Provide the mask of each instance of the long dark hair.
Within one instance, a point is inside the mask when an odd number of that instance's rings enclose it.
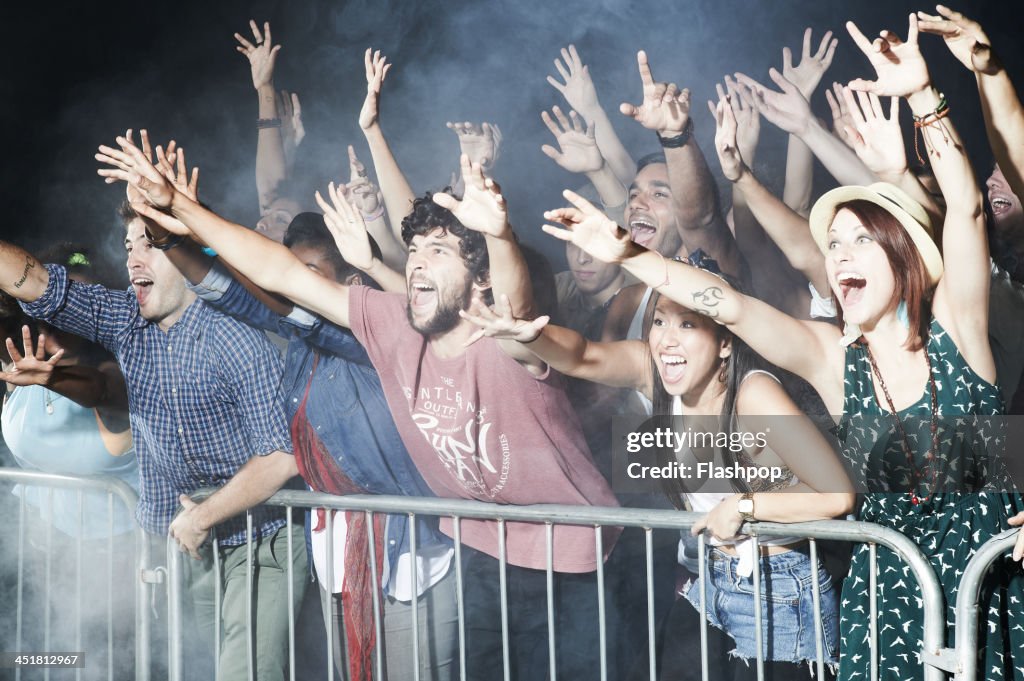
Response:
[[[760,358],[738,337],[723,326],[716,324],[715,331],[718,341],[730,340],[731,353],[723,362],[721,377],[725,386],[725,396],[718,421],[719,432],[728,434],[731,443],[735,421],[737,397],[741,383],[749,372],[761,366]],[[643,340],[648,343],[649,365],[651,376],[653,411],[655,418],[677,431],[684,430],[683,417],[673,415],[673,403],[675,398],[666,389],[649,346],[649,338],[657,303],[661,296],[654,290],[644,315]],[[682,494],[690,491],[677,476],[661,478],[662,490],[677,509],[683,509]],[[665,466],[676,461],[675,451],[670,447],[658,449],[658,466]],[[715,449],[726,466],[732,466],[736,460],[734,452],[727,446]],[[740,492],[749,491],[749,487],[743,479],[734,479],[732,485]]]

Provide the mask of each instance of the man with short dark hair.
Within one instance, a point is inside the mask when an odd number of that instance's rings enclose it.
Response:
[[[137,520],[147,532],[163,536],[181,525],[173,518],[180,502],[189,507],[188,518],[200,517],[199,508],[213,517],[232,518],[216,526],[223,575],[214,575],[212,552],[192,553],[200,562],[186,561],[185,578],[201,628],[214,632],[213,588],[223,588],[220,679],[248,679],[246,555],[246,509],[253,508],[254,571],[254,679],[282,679],[287,661],[287,562],[292,560],[296,609],[305,589],[306,561],[300,534],[293,542],[295,549],[287,559],[287,536],[281,514],[258,506],[295,473],[280,393],[281,361],[265,336],[197,301],[163,251],[148,240],[143,219],[127,211],[125,243],[131,290],[124,291],[70,281],[65,266],[43,264],[18,247],[0,241],[0,287],[20,301],[26,314],[105,346],[117,359],[125,377],[141,480]],[[220,488],[198,507],[185,496],[204,486]]]

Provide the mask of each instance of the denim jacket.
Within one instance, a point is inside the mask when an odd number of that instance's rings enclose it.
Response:
[[[347,476],[356,484],[373,494],[434,496],[408,455],[393,420],[377,374],[363,348],[348,330],[320,319],[299,308],[285,318],[269,309],[218,266],[214,266],[200,284],[189,287],[202,299],[214,307],[254,327],[277,333],[288,341],[282,382],[287,416],[290,424],[302,402],[316,354],[320,355],[306,405],[306,415],[321,441]],[[387,518],[384,585],[388,589],[399,556],[409,551],[408,516],[396,514]],[[437,544],[451,545],[451,540],[438,531],[438,518],[418,516],[416,532],[418,550]],[[309,547],[310,523],[307,518],[306,533]]]

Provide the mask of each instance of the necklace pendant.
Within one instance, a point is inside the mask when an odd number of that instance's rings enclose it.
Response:
[[[49,415],[53,415],[55,411],[53,405],[48,403],[46,406],[46,413]]]

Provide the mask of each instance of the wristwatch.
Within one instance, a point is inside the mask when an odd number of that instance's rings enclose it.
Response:
[[[742,496],[737,505],[737,510],[744,522],[755,522],[754,511],[754,507],[753,492],[745,492]]]

